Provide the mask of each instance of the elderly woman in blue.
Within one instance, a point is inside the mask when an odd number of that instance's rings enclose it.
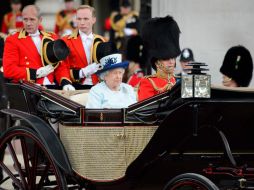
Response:
[[[107,42],[98,44],[96,51],[96,56],[100,63],[102,68],[97,72],[102,82],[92,87],[89,93],[86,108],[94,108],[98,109],[105,108],[125,108],[134,103],[136,103],[136,95],[132,86],[129,85],[122,82],[123,76],[125,69],[128,65],[128,62],[122,62],[121,54],[118,53],[116,48],[114,44],[110,42]]]

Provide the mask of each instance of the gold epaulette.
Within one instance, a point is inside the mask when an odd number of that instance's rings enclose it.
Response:
[[[99,42],[97,41],[105,42],[105,40],[103,36],[96,34],[94,34],[94,43]]]
[[[19,33],[18,39],[26,38],[27,37],[27,33],[26,33],[25,29],[22,29]],[[56,34],[53,32],[40,31],[40,32],[43,36],[50,37]]]
[[[73,39],[71,38],[76,39],[77,39],[78,35],[78,30],[76,30],[70,35],[69,35],[67,39]]]
[[[56,35],[54,32],[42,31],[40,31],[43,36],[52,37],[50,36]]]
[[[19,33],[18,39],[26,38],[26,33],[25,29],[22,29]]]

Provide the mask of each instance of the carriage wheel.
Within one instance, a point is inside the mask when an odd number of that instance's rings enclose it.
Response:
[[[25,127],[15,127],[17,128],[8,131],[0,140],[0,154],[5,153],[5,157],[4,161],[0,161],[0,165],[3,170],[5,176],[7,176],[0,186],[4,189],[8,189],[12,188],[26,190],[53,189],[59,189],[63,190],[67,189],[67,186],[65,177],[59,168],[54,162],[51,155],[45,148],[41,142],[41,140],[36,136],[32,130]]]
[[[177,176],[168,182],[166,186],[165,186],[163,190],[219,190],[219,188],[211,181],[207,178],[201,175],[193,173],[186,173]]]

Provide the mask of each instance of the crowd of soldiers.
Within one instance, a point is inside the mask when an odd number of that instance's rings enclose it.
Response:
[[[90,88],[99,82],[97,72],[99,68],[99,61],[96,54],[99,43],[104,43],[105,39],[101,36],[93,33],[93,26],[96,21],[95,9],[87,5],[82,5],[78,8],[74,9],[73,0],[65,0],[66,9],[61,11],[56,14],[56,23],[54,33],[44,31],[41,21],[42,19],[40,11],[38,7],[34,5],[25,6],[21,13],[21,4],[20,0],[11,0],[12,12],[5,15],[3,23],[2,32],[9,35],[6,39],[4,44],[3,63],[3,73],[5,78],[11,82],[17,82],[20,80],[27,80],[42,85],[56,85],[61,87],[65,90],[74,90],[78,88]],[[134,87],[139,88],[138,93],[144,92],[140,79],[157,80],[153,78],[161,78],[163,82],[159,84],[152,82],[150,87],[155,89],[154,94],[157,94],[172,87],[174,83],[174,78],[172,72],[160,75],[145,76],[143,66],[146,61],[143,40],[140,36],[138,12],[132,11],[131,3],[127,0],[122,0],[120,4],[119,12],[113,12],[110,17],[111,35],[110,41],[115,44],[124,61],[128,59],[128,66],[122,80]],[[176,54],[172,57],[173,63],[170,67],[174,67]],[[176,53],[180,54],[179,46]],[[168,81],[173,84],[168,86]],[[163,57],[163,59],[169,59],[169,57]],[[158,69],[160,73],[165,71]],[[174,22],[169,20],[164,22]],[[60,38],[61,42],[56,39]],[[147,88],[146,84],[143,88]],[[161,90],[162,85],[164,90]]]
[[[65,0],[65,9],[60,11],[56,15],[56,21],[54,32],[46,32],[41,24],[41,14],[39,8],[34,5],[25,6],[21,12],[21,0],[11,0],[11,5],[12,11],[4,16],[1,29],[1,46],[3,54],[2,57],[4,77],[11,82],[17,82],[20,80],[27,80],[42,85],[54,85],[66,90],[85,89],[90,88],[100,82],[98,72],[101,68],[99,57],[97,50],[98,44],[107,42],[104,37],[93,32],[93,26],[96,21],[96,13],[93,7],[86,5],[82,5],[76,9],[73,0]],[[193,62],[194,58],[192,50],[188,48],[180,50],[179,43],[179,38],[180,30],[177,24],[171,16],[160,18],[154,18],[147,21],[141,31],[139,20],[138,13],[132,10],[132,4],[127,0],[121,0],[118,13],[113,11],[109,19],[110,37],[109,41],[115,44],[118,51],[121,55],[123,60],[128,60],[128,65],[123,76],[122,81],[137,89],[138,101],[148,98],[152,96],[171,89],[186,71],[191,69],[188,65],[189,62]],[[251,56],[248,50],[242,46],[236,46],[226,56],[222,66],[220,70],[223,75],[223,85],[228,86],[234,82],[234,86],[248,86],[252,76],[252,70],[253,66]],[[175,73],[176,58],[181,54],[180,61],[182,68],[182,72]],[[146,72],[147,65],[151,65],[155,73],[148,76]],[[247,80],[244,82],[239,80]]]

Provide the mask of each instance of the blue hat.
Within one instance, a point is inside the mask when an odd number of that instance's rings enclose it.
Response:
[[[117,68],[127,68],[129,63],[128,61],[122,61],[122,54],[119,53],[114,43],[112,42],[102,42],[98,44],[96,50],[96,55],[97,59],[101,65],[102,67],[101,69],[96,72],[96,74],[99,74],[104,72],[108,70],[111,70]]]

